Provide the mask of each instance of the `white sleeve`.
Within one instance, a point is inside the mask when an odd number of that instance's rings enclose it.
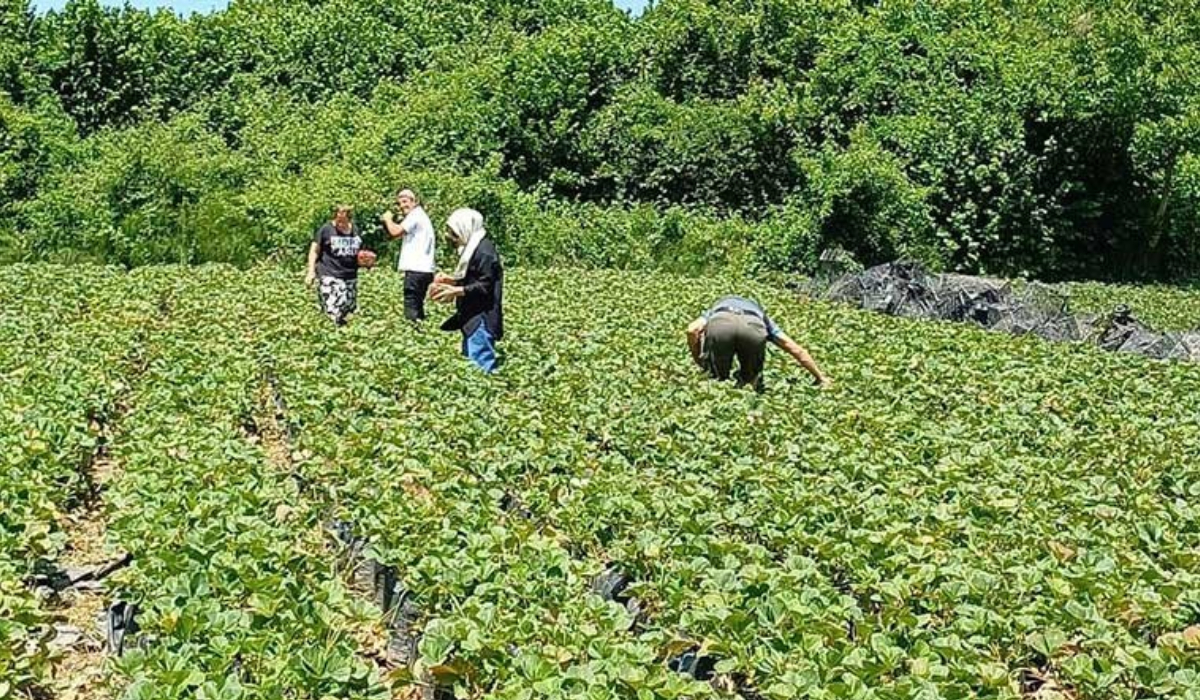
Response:
[[[412,234],[414,229],[416,210],[407,214],[400,224],[400,226],[403,230],[404,235],[407,236]]]

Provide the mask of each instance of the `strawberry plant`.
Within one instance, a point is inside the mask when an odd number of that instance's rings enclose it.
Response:
[[[0,286],[0,416],[0,504],[0,688],[0,698],[19,697],[45,689],[51,670],[52,613],[43,599],[54,594],[51,584],[66,541],[65,515],[95,495],[89,468],[104,440],[104,428],[124,393],[138,343],[138,329],[150,311],[141,290],[117,271],[98,268],[24,267],[11,268]]]
[[[104,447],[120,471],[102,494],[111,545],[133,555],[133,565],[110,581],[109,596],[136,608],[137,627],[107,670],[112,690],[129,698],[385,698],[420,690],[463,698],[966,698],[1195,699],[1200,671],[1200,461],[1200,368],[809,303],[750,281],[574,271],[514,271],[507,301],[512,326],[500,375],[485,380],[459,356],[456,336],[412,328],[401,312],[401,279],[385,269],[364,273],[359,315],[344,329],[330,326],[290,270],[156,267],[133,271],[21,267],[0,288],[6,311],[0,368],[10,380],[0,389],[6,460],[0,578],[0,663],[9,694],[32,692],[55,668],[44,637],[51,614],[25,584],[37,567],[58,557],[65,534],[59,513],[90,492],[76,465],[95,448],[94,416],[111,416]],[[681,329],[714,298],[734,290],[758,296],[786,331],[807,345],[838,383],[820,392],[778,353],[770,353],[765,395],[703,380],[688,358]],[[370,588],[379,570],[394,574],[399,589],[372,597]]]

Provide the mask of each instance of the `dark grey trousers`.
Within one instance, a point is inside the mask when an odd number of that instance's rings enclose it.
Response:
[[[728,380],[731,375],[734,356],[738,361],[737,382],[739,386],[750,385],[761,391],[763,386],[762,373],[765,360],[767,333],[764,322],[755,316],[730,312],[718,312],[710,317],[706,325],[702,353],[705,366],[712,377],[719,380]]]

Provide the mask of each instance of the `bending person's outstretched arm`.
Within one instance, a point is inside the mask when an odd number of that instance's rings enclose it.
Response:
[[[825,376],[806,349],[801,346],[789,337],[785,335],[779,335],[773,342],[792,357],[807,371],[813,376],[817,384],[821,386],[827,386],[832,382]]]

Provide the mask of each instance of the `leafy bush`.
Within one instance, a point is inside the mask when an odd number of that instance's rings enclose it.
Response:
[[[88,142],[84,156],[91,166],[62,172],[25,208],[32,248],[49,253],[64,251],[95,260],[139,265],[157,262],[197,262],[213,259],[246,259],[247,249],[266,252],[245,230],[252,222],[231,207],[231,197],[246,173],[244,161],[218,138],[207,132],[195,118],[181,118],[165,124],[149,123],[131,130],[109,133]]]
[[[1200,7],[1188,0],[1117,4],[1086,0],[868,3],[845,0],[664,0],[635,21],[602,0],[452,0],[315,0],[303,3],[239,2],[226,11],[190,17],[102,7],[94,0],[70,0],[63,11],[35,16],[26,2],[8,3],[0,27],[0,80],[6,121],[20,124],[2,156],[10,197],[0,235],[13,242],[8,258],[57,255],[124,262],[223,260],[243,264],[266,255],[300,256],[311,224],[336,200],[354,200],[375,211],[407,177],[434,191],[479,192],[483,200],[448,203],[489,208],[512,221],[495,226],[527,241],[558,242],[575,248],[522,249],[522,260],[577,259],[676,269],[681,262],[804,271],[814,247],[839,243],[869,261],[905,254],[950,269],[1059,278],[1176,279],[1200,273],[1195,188],[1200,96],[1190,70],[1200,58]],[[76,238],[38,229],[85,214],[68,207],[89,179],[102,186],[92,234]],[[661,240],[710,240],[720,227],[755,229],[738,239],[745,250],[664,247]],[[196,139],[198,152],[147,151],[141,142],[158,128]],[[186,197],[150,195],[112,184],[121,178],[164,179],[162,191],[188,180]],[[698,231],[663,236],[641,205],[660,208],[655,221],[684,221]],[[579,247],[592,230],[612,232],[612,252]],[[144,243],[137,252],[123,238],[131,226]],[[780,235],[780,211],[800,229]],[[142,160],[126,157],[115,144],[127,142]],[[581,224],[587,229],[572,236],[554,228]],[[155,157],[190,163],[151,165]]]
[[[644,84],[631,84],[597,117],[583,139],[589,158],[587,172],[592,175],[594,194],[620,201],[646,201],[668,206],[675,204],[717,208],[723,211],[755,211],[781,199],[797,182],[796,168],[786,161],[793,142],[785,117],[774,113],[774,99],[790,100],[784,91],[764,87],[728,101],[700,101],[678,104]]]

